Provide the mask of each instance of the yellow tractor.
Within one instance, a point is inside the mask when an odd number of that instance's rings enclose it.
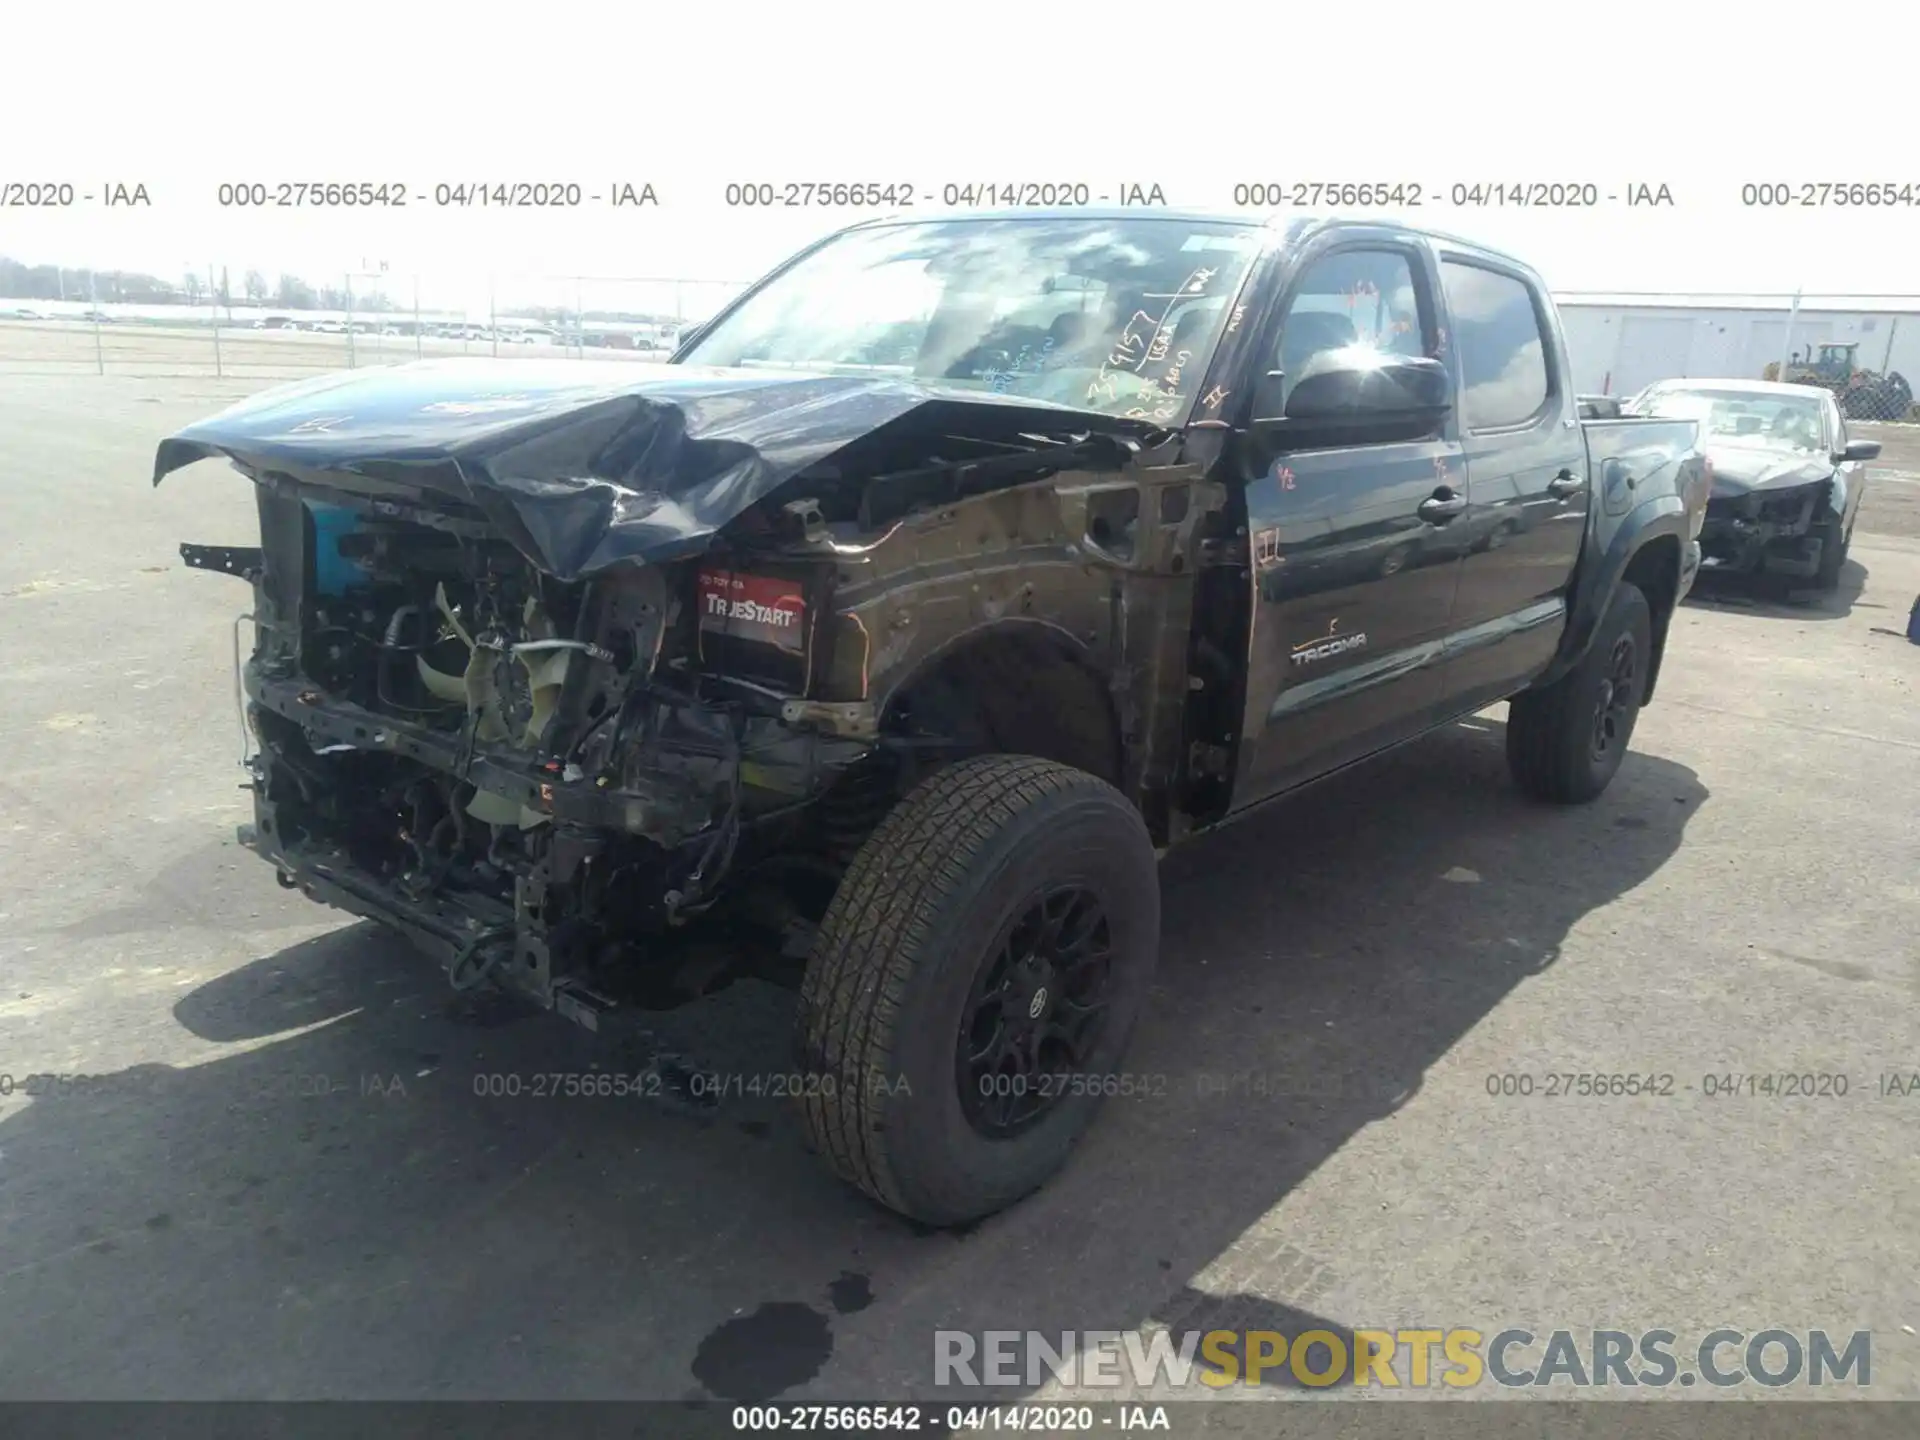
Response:
[[[1819,344],[1791,356],[1782,376],[1778,362],[1768,363],[1763,378],[1826,388],[1834,394],[1848,419],[1889,421],[1907,419],[1913,404],[1913,393],[1907,381],[1898,373],[1883,374],[1856,365],[1857,342]]]

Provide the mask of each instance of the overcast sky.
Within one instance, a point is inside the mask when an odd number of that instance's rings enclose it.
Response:
[[[1855,2],[1829,24],[1806,11],[1782,27],[1707,5],[1580,7],[1453,3],[1220,7],[1160,4],[707,4],[614,11],[548,3],[511,12],[344,3],[290,10],[209,0],[185,10],[126,11],[76,30],[71,8],[41,4],[13,15],[0,115],[0,181],[71,181],[81,192],[144,183],[151,208],[0,209],[0,255],[178,276],[187,265],[293,271],[318,284],[363,263],[432,276],[435,296],[485,287],[484,275],[750,277],[854,212],[727,209],[728,181],[876,181],[930,191],[965,182],[1086,181],[1096,194],[1156,182],[1175,205],[1230,208],[1236,182],[1407,181],[1444,200],[1454,184],[1592,181],[1603,195],[1666,184],[1672,208],[1510,209],[1427,204],[1411,219],[1515,251],[1560,290],[1920,293],[1920,208],[1746,208],[1742,182],[1890,181],[1920,188],[1910,96],[1870,64],[1901,32],[1920,40],[1911,6]],[[436,183],[571,180],[589,193],[652,183],[658,208],[525,211],[434,207]],[[405,211],[236,210],[217,203],[222,181],[399,182],[414,193]]]

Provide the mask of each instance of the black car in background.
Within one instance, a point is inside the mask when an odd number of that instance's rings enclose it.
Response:
[[[1866,463],[1881,453],[1878,441],[1853,439],[1833,394],[1818,387],[1736,379],[1692,379],[1655,383],[1629,401],[1626,412],[1646,417],[1695,419],[1714,474],[1702,537],[1703,569],[1738,572],[1771,579],[1810,579],[1817,590],[1836,588],[1868,479]]]

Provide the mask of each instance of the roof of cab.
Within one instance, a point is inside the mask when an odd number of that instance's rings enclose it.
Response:
[[[843,227],[843,232],[895,224],[925,222],[1050,220],[1065,219],[1117,220],[1161,220],[1198,224],[1228,225],[1265,232],[1271,245],[1298,243],[1323,230],[1335,227],[1357,227],[1381,232],[1418,235],[1443,247],[1534,275],[1532,267],[1518,257],[1463,236],[1379,216],[1309,215],[1291,211],[1262,213],[1229,210],[1140,206],[1069,206],[917,212],[902,211],[874,217]]]

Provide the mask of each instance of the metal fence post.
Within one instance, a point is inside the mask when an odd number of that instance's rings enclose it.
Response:
[[[415,330],[416,350],[416,358],[423,357],[423,337],[420,314],[419,279],[417,272],[412,281],[413,289],[413,313]]]
[[[497,360],[499,339],[498,333],[495,276],[490,272],[488,277],[489,321],[489,332],[491,356]]]
[[[352,272],[345,274],[345,303],[347,354],[348,369],[356,368],[356,350],[353,303]]]
[[[105,375],[103,343],[95,272],[90,266],[88,272],[88,291],[91,314],[91,320],[95,341],[97,374]]]
[[[212,318],[213,347],[217,379],[224,375],[220,337],[220,320],[219,307],[221,296],[216,286],[214,263],[209,261],[210,310]]]

